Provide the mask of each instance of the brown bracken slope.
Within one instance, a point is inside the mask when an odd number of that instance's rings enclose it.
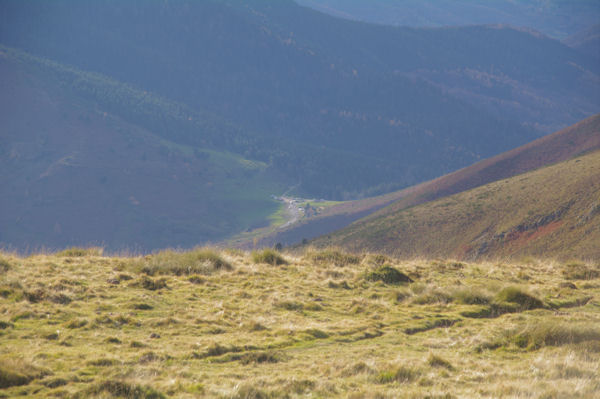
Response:
[[[501,179],[507,178],[542,167],[567,160],[579,155],[600,149],[600,113],[574,125],[512,150],[441,177],[412,187],[383,196],[348,202],[328,209],[316,218],[309,219],[263,239],[258,246],[272,245],[278,242],[289,245],[299,242],[305,238],[309,239],[330,233],[371,214],[376,217],[381,214],[397,212],[403,209],[467,190]],[[374,213],[387,205],[390,205],[378,213]]]
[[[600,150],[589,154],[507,179],[501,179],[474,189],[409,208],[395,210],[393,205],[336,233],[316,240],[313,244],[319,246],[341,246],[353,251],[378,251],[404,257],[450,257],[460,259],[498,258],[531,256],[563,259],[600,260]]]

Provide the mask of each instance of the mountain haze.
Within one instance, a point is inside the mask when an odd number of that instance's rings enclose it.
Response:
[[[292,151],[285,143],[269,154],[244,154],[266,162],[271,160],[297,183],[301,194],[337,199],[388,191],[440,175],[524,143],[595,113],[600,102],[597,78],[598,65],[556,41],[508,28],[473,27],[431,30],[385,27],[341,20],[300,7],[289,1],[215,1],[171,3],[103,0],[94,3],[64,0],[49,2],[32,0],[8,1],[2,2],[1,42],[88,71],[95,71],[195,108],[207,109],[247,130],[310,148]],[[321,157],[311,157],[311,146],[337,150],[339,162],[328,163]],[[343,172],[352,163],[363,173],[348,180]]]
[[[404,0],[400,2],[393,0],[295,0],[298,3],[335,16],[355,20],[391,25],[422,27],[460,26],[479,24],[507,24],[535,29],[551,37],[562,39],[597,23],[600,16],[600,5],[596,2],[588,0],[519,0],[515,1],[505,0]]]
[[[266,224],[279,205],[269,198],[286,192],[307,198],[354,199],[387,193],[437,177],[518,146],[596,113],[600,105],[600,70],[597,60],[560,42],[529,31],[497,26],[429,29],[397,28],[338,19],[300,6],[290,0],[146,1],[4,0],[0,2],[0,40],[4,73],[2,142],[3,184],[10,189],[2,200],[5,205],[0,240],[3,245],[62,246],[85,242],[151,248],[209,242]],[[44,243],[45,232],[52,230],[58,234]],[[147,205],[134,224],[126,222]],[[60,220],[46,220],[50,214],[61,214]],[[114,226],[137,226],[128,231]],[[101,217],[96,210],[106,208]]]

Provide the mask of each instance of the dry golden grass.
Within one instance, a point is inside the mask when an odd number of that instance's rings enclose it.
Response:
[[[594,265],[580,264],[573,280],[572,265],[528,259],[520,263],[465,263],[437,260],[397,260],[377,255],[349,256],[340,252],[283,254],[287,264],[257,263],[250,252],[198,250],[189,253],[165,252],[147,257],[108,257],[97,251],[36,255],[25,258],[2,253],[0,273],[0,397],[245,398],[595,398],[600,391],[600,279],[588,270],[596,270]],[[370,276],[394,269],[411,278],[412,282]]]

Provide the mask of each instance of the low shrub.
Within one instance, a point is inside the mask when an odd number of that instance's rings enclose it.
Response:
[[[390,266],[381,266],[375,270],[366,274],[365,279],[368,281],[381,281],[388,284],[413,283],[412,279],[403,273],[396,269]]]
[[[275,250],[271,249],[265,249],[261,251],[254,251],[252,254],[252,258],[253,262],[258,264],[261,263],[267,264],[275,266],[288,264],[287,260],[285,260],[281,254]]]

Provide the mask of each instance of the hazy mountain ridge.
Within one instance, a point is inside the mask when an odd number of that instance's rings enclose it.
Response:
[[[478,27],[447,30],[398,29],[339,20],[295,5],[292,1],[219,1],[167,3],[111,2],[80,3],[66,0],[42,4],[31,1],[4,2],[6,20],[0,38],[8,44],[84,69],[98,72],[189,106],[208,110],[248,131],[308,146],[304,151],[290,151],[287,144],[278,145],[273,162],[296,182],[302,194],[338,198],[370,194],[417,183],[506,150],[594,113],[599,101],[594,81],[585,76],[597,74],[596,66],[560,43],[513,30]],[[319,146],[348,153],[352,160],[328,163],[311,154]],[[509,79],[483,89],[479,78],[463,77],[475,71]],[[354,181],[343,181],[344,170],[359,161]],[[505,100],[514,96],[513,90],[526,93],[520,106]],[[562,76],[566,83],[554,87],[550,76]],[[535,122],[543,121],[542,132],[528,128]],[[461,77],[458,83],[441,85],[457,74]],[[484,113],[479,104],[482,94],[488,103]],[[447,94],[459,86],[467,88],[466,92]],[[245,154],[267,162],[273,154],[260,157]],[[33,20],[39,27],[27,30]]]
[[[593,1],[581,0],[520,0],[514,1],[494,0],[406,0],[399,2],[392,0],[371,0],[366,2],[361,0],[296,0],[297,3],[343,18],[392,25],[422,27],[457,26],[479,24],[509,24],[516,26],[533,28],[549,36],[562,39],[596,23],[600,14],[600,6]]]

